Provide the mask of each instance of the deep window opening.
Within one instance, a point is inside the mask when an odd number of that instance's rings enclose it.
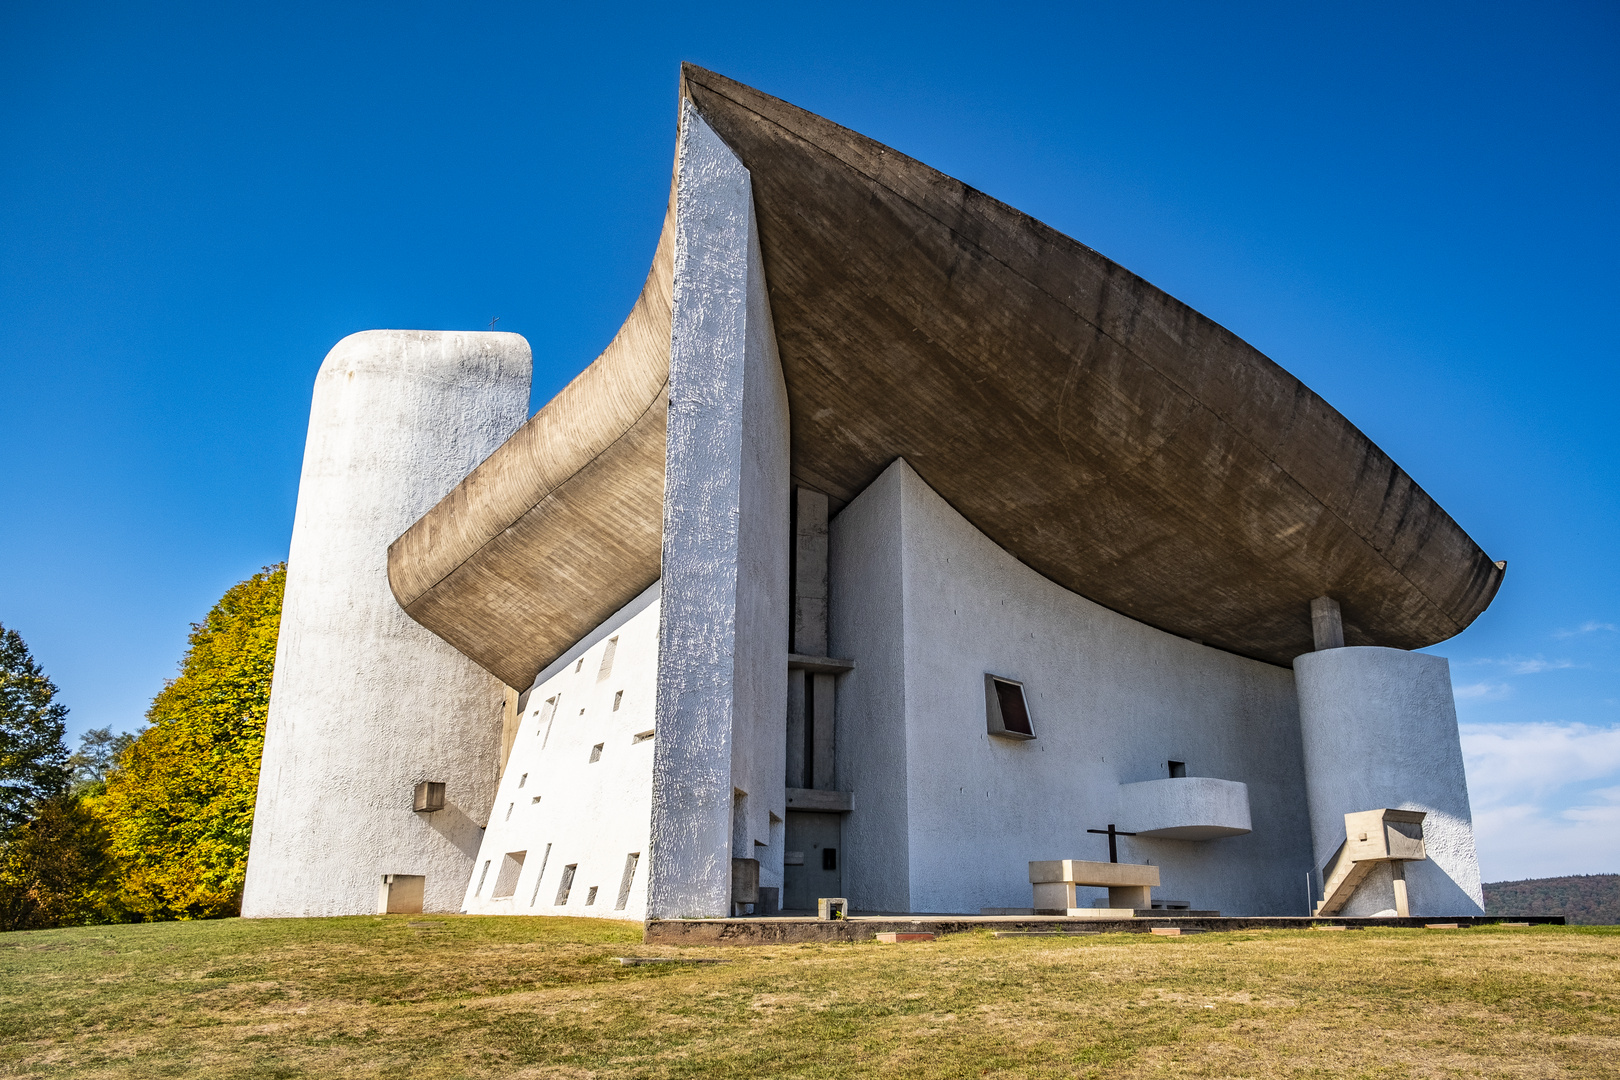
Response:
[[[1033,728],[1022,683],[986,673],[987,730],[990,734],[1012,739],[1035,739]]]
[[[481,871],[477,887],[475,889],[475,896],[479,896],[485,883],[486,878],[491,865],[492,860],[486,860]]]
[[[514,894],[526,855],[526,851],[510,852],[505,855],[492,892],[492,899],[508,898]]]
[[[612,711],[619,711],[624,693],[623,690],[616,692],[613,700]]]
[[[821,849],[822,867],[823,871],[835,871],[838,869],[837,860],[837,849],[830,847],[826,847]]]
[[[534,886],[531,896],[530,907],[534,906],[537,900],[540,885],[544,875],[547,863],[549,859],[549,854],[552,845],[548,843],[543,851],[542,860],[536,875]]]
[[[1171,760],[1168,763],[1168,770],[1170,778],[1185,778],[1187,775],[1185,762],[1181,761]]]
[[[596,900],[599,886],[593,886],[588,889],[587,897],[585,903],[586,906],[593,906]]]
[[[639,860],[639,853],[630,853],[627,857],[621,882],[615,905],[615,910],[622,910],[626,908]]]
[[[576,870],[578,864],[567,864],[564,868],[554,906],[565,906],[568,901]]]
[[[605,681],[610,677],[616,654],[619,638],[615,636],[608,639],[604,652],[602,661],[597,676],[597,682]]]
[[[599,761],[605,744],[599,743],[594,745],[590,753],[589,762],[594,763]]]

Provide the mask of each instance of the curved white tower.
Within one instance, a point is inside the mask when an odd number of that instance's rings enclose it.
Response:
[[[347,336],[330,351],[317,375],[291,544],[285,597],[242,912],[249,917],[336,915],[375,912],[383,874],[424,878],[423,910],[455,911],[462,899],[497,779],[505,688],[497,679],[406,615],[389,590],[387,547],[517,429],[527,417],[532,366],[528,343],[516,334],[378,330]],[[420,780],[446,783],[446,806],[434,813],[413,813],[413,788]]]
[[[1382,647],[1339,647],[1304,654],[1295,660],[1306,783],[1316,862],[1319,868],[1346,839],[1344,814],[1384,808],[1427,812],[1422,826],[1428,859],[1405,864],[1412,915],[1483,915],[1481,884],[1448,661],[1443,657]],[[1340,914],[1360,917],[1395,907],[1390,864],[1384,863],[1364,881]]]

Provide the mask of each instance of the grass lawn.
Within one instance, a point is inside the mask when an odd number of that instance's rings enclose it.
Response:
[[[689,950],[641,945],[639,925],[580,919],[428,917],[436,926],[413,928],[411,917],[176,923],[0,934],[0,1076],[13,1077],[777,1077],[1620,1077],[1620,928],[1236,932],[1176,938],[1115,934],[1066,940],[963,934],[920,945],[838,944]],[[625,967],[613,959],[622,956],[721,956],[720,965]]]

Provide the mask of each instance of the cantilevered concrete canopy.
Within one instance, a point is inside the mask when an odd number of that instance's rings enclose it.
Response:
[[[1080,243],[896,151],[748,87],[687,64],[680,91],[750,169],[761,248],[792,418],[792,468],[797,481],[847,501],[901,456],[962,515],[1017,558],[1062,586],[1145,623],[1243,655],[1283,665],[1312,648],[1309,600],[1325,594],[1341,602],[1346,644],[1420,648],[1458,634],[1491,602],[1504,573],[1402,469],[1323,399],[1235,335]],[[659,576],[673,258],[674,197],[644,291],[614,342],[586,371],[389,549],[394,595],[412,616],[511,685],[525,687],[539,670]]]

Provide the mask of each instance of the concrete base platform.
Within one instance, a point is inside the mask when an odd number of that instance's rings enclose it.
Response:
[[[981,931],[1062,932],[1081,931],[1149,934],[1156,927],[1217,932],[1247,930],[1302,930],[1321,927],[1422,929],[1439,921],[1436,916],[1403,918],[1217,917],[1176,917],[1155,915],[1118,919],[1024,916],[913,915],[859,915],[840,920],[790,917],[752,917],[728,919],[649,920],[644,927],[645,944],[705,946],[789,944],[811,942],[852,942],[872,940],[880,934],[945,934]],[[1564,916],[1483,916],[1446,918],[1460,928],[1512,923],[1530,925],[1565,925]]]

